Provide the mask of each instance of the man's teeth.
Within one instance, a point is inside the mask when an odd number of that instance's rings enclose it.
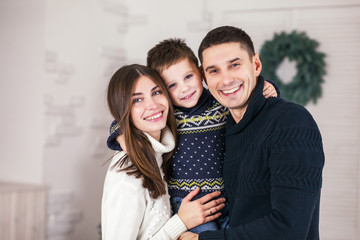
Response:
[[[226,94],[230,94],[233,93],[239,89],[241,87],[238,87],[234,88],[230,90],[223,90],[222,92]]]
[[[146,120],[153,120],[158,118],[163,115],[161,114],[163,113],[159,113],[150,117],[147,117]]]

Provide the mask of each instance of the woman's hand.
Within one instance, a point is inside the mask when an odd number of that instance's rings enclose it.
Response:
[[[264,83],[263,94],[265,98],[273,97],[277,97],[277,92],[274,86],[270,83],[266,81],[264,81]]]
[[[187,228],[187,229],[191,229],[197,226],[202,224],[213,220],[219,217],[222,213],[217,213],[220,209],[224,208],[225,204],[224,205],[225,199],[221,198],[213,200],[211,199],[218,197],[221,193],[217,191],[217,192],[210,193],[196,200],[191,201],[193,197],[199,193],[200,189],[201,188],[197,188],[189,193],[182,201],[178,213],[179,216]]]
[[[178,239],[179,240],[198,240],[198,234],[197,234],[190,232],[186,232],[182,234],[181,235]]]

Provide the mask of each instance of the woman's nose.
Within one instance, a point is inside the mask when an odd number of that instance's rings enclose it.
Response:
[[[146,105],[147,109],[155,109],[157,106],[156,101],[153,100],[153,99],[149,99],[146,101]]]

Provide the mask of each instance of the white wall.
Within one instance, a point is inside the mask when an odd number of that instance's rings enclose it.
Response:
[[[45,0],[39,0],[25,1],[19,0],[12,1],[0,1],[0,92],[1,121],[0,128],[0,181],[14,181],[21,182],[42,183],[43,173],[43,133],[44,119],[43,108],[44,74],[43,69],[44,47],[44,15]]]
[[[229,24],[244,28],[252,37],[258,51],[264,41],[272,38],[274,32],[297,30],[306,31],[308,36],[320,42],[319,50],[327,54],[327,73],[323,87],[323,97],[319,99],[317,104],[308,104],[308,108],[318,123],[322,132],[326,157],[321,212],[321,228],[322,240],[355,240],[360,233],[360,192],[360,170],[359,166],[360,154],[360,105],[359,56],[358,52],[360,41],[360,1],[353,0],[254,1],[217,0],[179,1],[154,0],[150,1],[102,0],[74,0],[70,1],[56,0],[0,1],[0,46],[1,52],[0,56],[1,82],[1,143],[0,180],[33,182],[46,184],[50,187],[49,202],[49,240],[98,240],[96,227],[100,220],[100,207],[102,188],[106,167],[102,165],[111,155],[105,144],[111,118],[108,112],[105,99],[107,84],[112,73],[123,64],[135,62],[145,64],[146,52],[159,41],[171,37],[184,37],[195,52],[202,38],[213,27]]]

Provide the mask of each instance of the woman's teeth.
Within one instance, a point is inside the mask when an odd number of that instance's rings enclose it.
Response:
[[[158,118],[162,116],[162,113],[161,112],[157,114],[150,117],[144,118],[147,120],[153,120]]]

